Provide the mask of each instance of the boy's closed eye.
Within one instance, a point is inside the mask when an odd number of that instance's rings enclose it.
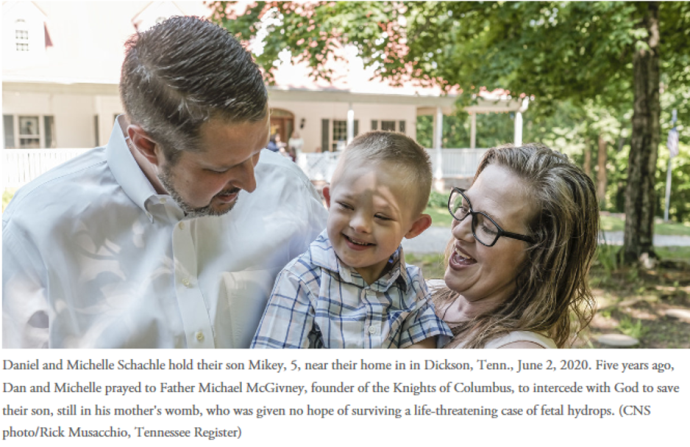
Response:
[[[342,202],[336,202],[340,207],[349,210],[353,210],[353,207],[350,205],[346,203]]]
[[[376,214],[375,217],[380,220],[385,221],[389,221],[393,220],[393,219],[386,216],[380,214]]]

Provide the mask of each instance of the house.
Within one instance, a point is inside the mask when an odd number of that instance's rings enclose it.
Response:
[[[209,11],[202,2],[42,2],[17,1],[2,3],[3,58],[2,67],[3,144],[6,164],[5,186],[17,186],[80,151],[107,143],[114,119],[122,111],[118,91],[120,69],[124,54],[124,44],[128,37],[174,15],[208,16]],[[271,109],[271,131],[287,141],[293,130],[299,130],[305,143],[303,150],[305,154],[337,151],[358,134],[376,129],[398,131],[415,138],[417,115],[434,115],[436,130],[432,155],[436,178],[471,175],[477,162],[468,162],[463,158],[471,154],[476,160],[481,152],[467,152],[474,149],[476,113],[516,111],[515,128],[516,142],[521,140],[521,112],[527,107],[527,101],[514,99],[501,93],[484,93],[477,104],[466,109],[473,118],[472,142],[469,149],[441,150],[441,129],[444,114],[452,113],[456,96],[444,96],[437,90],[406,85],[396,88],[383,81],[370,80],[371,76],[351,49],[344,49],[348,62],[332,82],[316,81],[309,78],[306,67],[282,60],[275,76],[276,84],[269,87],[269,102]],[[309,166],[319,164],[324,156],[313,155],[301,165],[310,175]],[[22,165],[34,165],[31,173],[21,176],[14,174],[27,169]]]

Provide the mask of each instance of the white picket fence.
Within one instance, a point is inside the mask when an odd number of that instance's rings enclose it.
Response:
[[[90,149],[3,149],[3,187],[8,188],[18,188],[51,169]],[[467,177],[473,176],[481,158],[487,149],[442,149],[441,155],[442,178]],[[329,182],[337,164],[340,152],[328,152],[326,153],[301,153],[298,159],[298,163],[309,179]],[[437,151],[433,149],[426,149],[432,161],[434,175],[436,176],[439,162]]]

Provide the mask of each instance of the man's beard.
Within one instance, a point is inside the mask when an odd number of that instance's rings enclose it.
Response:
[[[184,201],[173,185],[173,181],[174,175],[168,164],[165,164],[158,175],[158,178],[164,188],[182,210],[185,214],[185,218],[189,219],[206,216],[221,216],[229,212],[237,204],[238,198],[226,209],[219,210],[212,208],[211,204],[213,199],[205,207],[194,208]],[[240,188],[233,188],[228,190],[224,190],[216,195],[229,194],[239,192]]]

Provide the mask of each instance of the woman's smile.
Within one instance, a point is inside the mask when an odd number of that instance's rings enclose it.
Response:
[[[449,266],[455,270],[460,270],[468,267],[477,263],[477,260],[472,257],[464,250],[460,246],[459,242],[454,243],[454,250],[449,260]]]

